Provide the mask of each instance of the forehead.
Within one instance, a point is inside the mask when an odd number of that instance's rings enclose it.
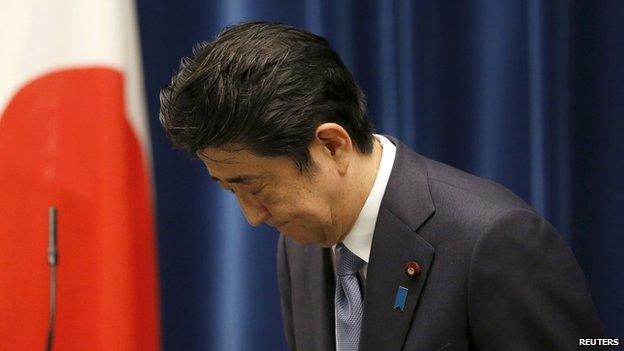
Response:
[[[257,178],[277,174],[284,171],[288,167],[292,167],[292,162],[287,157],[270,157],[258,156],[244,149],[224,148],[216,148],[208,147],[197,152],[198,157],[202,160],[212,177],[222,180],[244,176]]]

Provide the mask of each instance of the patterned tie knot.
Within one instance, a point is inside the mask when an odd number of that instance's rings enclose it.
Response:
[[[336,255],[337,269],[337,273],[339,276],[352,275],[356,274],[362,267],[365,262],[360,258],[349,250],[343,243],[338,243],[335,250]]]

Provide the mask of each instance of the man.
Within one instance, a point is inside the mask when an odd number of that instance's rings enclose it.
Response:
[[[204,162],[212,178],[234,193],[250,225],[268,224],[279,229],[278,272],[286,340],[292,350],[576,350],[579,338],[599,337],[603,332],[582,273],[571,252],[554,228],[520,199],[501,186],[422,157],[391,136],[375,135],[367,118],[364,96],[338,56],[321,37],[284,25],[269,23],[246,23],[228,28],[211,42],[198,45],[190,58],[185,58],[170,85],[161,92],[161,122],[174,145],[191,152]]]

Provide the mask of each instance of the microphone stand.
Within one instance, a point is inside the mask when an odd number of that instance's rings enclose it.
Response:
[[[52,351],[55,324],[56,304],[56,287],[57,283],[56,274],[56,270],[58,261],[57,242],[57,223],[56,219],[57,215],[57,209],[52,205],[49,209],[49,219],[48,248],[47,252],[48,264],[50,268],[50,293],[49,297],[50,303],[50,309],[46,351]]]

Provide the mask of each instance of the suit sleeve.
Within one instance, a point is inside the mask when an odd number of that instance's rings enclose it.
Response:
[[[277,268],[278,280],[281,303],[281,309],[285,338],[288,348],[293,351],[296,350],[295,346],[293,321],[292,314],[291,286],[290,281],[290,276],[286,251],[285,237],[281,234],[278,241],[277,254]]]
[[[585,278],[571,251],[557,232],[548,222],[529,210],[519,209],[504,213],[483,234],[474,247],[469,271],[469,322],[476,350],[577,350],[579,338],[602,338],[604,333],[591,298]]]

